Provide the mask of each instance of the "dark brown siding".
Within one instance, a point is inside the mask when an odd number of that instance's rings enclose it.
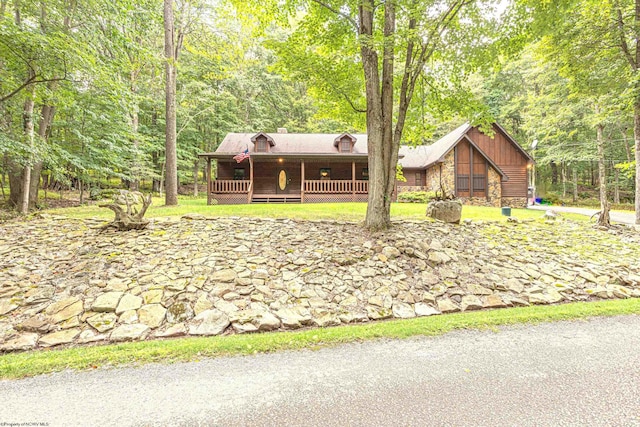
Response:
[[[466,135],[508,176],[508,181],[502,181],[502,197],[527,197],[528,174],[527,171],[527,158],[512,144],[511,144],[498,128],[494,128],[495,133],[493,138],[482,133],[476,128],[472,128]]]
[[[426,174],[424,169],[403,168],[403,175],[407,182],[396,181],[398,186],[422,186],[426,185],[425,180]]]

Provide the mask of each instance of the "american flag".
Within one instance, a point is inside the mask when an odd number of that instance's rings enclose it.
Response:
[[[242,162],[246,159],[250,158],[249,150],[247,147],[247,149],[233,157],[234,161],[235,159],[237,163],[241,163]]]

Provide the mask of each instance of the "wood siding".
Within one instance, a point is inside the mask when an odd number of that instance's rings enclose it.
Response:
[[[502,197],[527,197],[528,176],[527,165],[528,160],[519,149],[514,146],[502,133],[498,128],[494,127],[494,138],[482,133],[476,128],[472,128],[466,135],[508,176],[508,181],[502,181]]]
[[[403,175],[407,181],[405,182],[398,181],[397,184],[399,186],[408,186],[417,187],[426,185],[426,171],[423,169],[403,168]]]
[[[456,153],[456,193],[458,197],[470,197],[472,192],[474,197],[486,197],[487,177],[487,162],[485,158],[464,139],[455,147]],[[471,162],[473,162],[473,168],[471,168]]]

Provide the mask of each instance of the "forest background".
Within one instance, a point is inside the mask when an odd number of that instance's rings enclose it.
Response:
[[[112,187],[157,191],[172,190],[166,183],[167,171],[166,67],[176,67],[176,190],[197,194],[205,172],[197,154],[214,150],[228,132],[274,132],[278,128],[304,133],[363,132],[367,130],[365,80],[349,12],[368,2],[326,0],[291,1],[153,0],[0,0],[0,182],[7,206],[37,208],[39,189],[80,191],[80,203]],[[606,197],[615,203],[635,203],[640,151],[640,0],[493,1],[399,0],[387,2],[412,19],[412,13],[422,13],[428,21],[450,6],[460,9],[444,31],[432,34],[433,50],[417,76],[404,127],[402,144],[429,144],[466,120],[484,127],[496,120],[535,156],[538,193],[559,202],[592,198],[604,182]],[[167,3],[172,8],[173,58],[166,54]],[[396,38],[412,37],[399,24]],[[391,83],[399,87],[401,78]]]

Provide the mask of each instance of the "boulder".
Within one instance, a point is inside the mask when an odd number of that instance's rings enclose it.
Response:
[[[458,224],[460,223],[462,208],[462,204],[460,200],[442,200],[438,201],[433,201],[428,203],[426,213],[427,216],[447,223],[453,223]]]

